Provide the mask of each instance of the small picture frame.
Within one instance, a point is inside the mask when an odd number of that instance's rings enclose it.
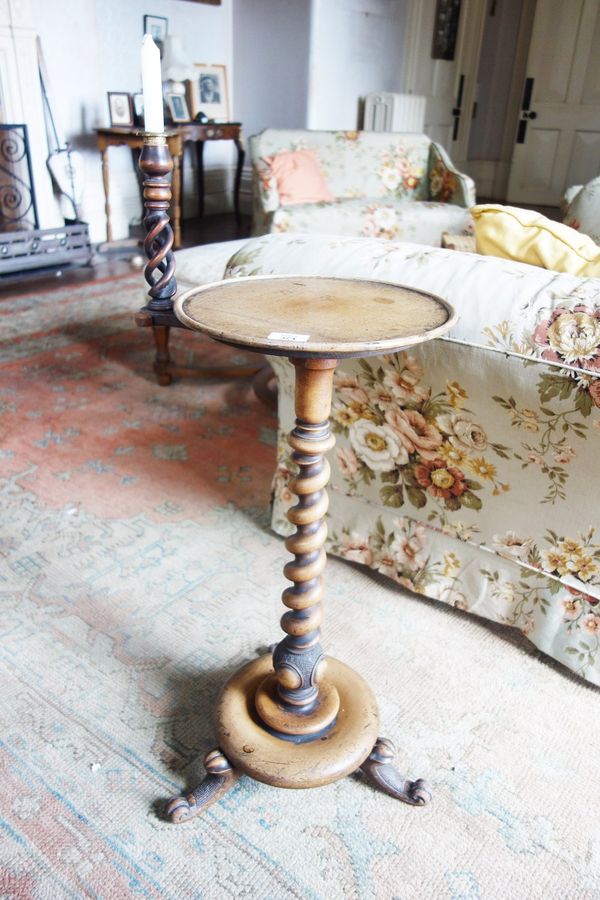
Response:
[[[144,104],[143,93],[139,92],[132,95],[132,101],[134,117],[134,124],[137,126],[143,126],[144,122]]]
[[[159,48],[161,49],[168,31],[168,19],[164,17],[152,15],[144,15],[143,22],[143,33],[150,35]]]
[[[173,123],[190,122],[190,116],[185,96],[179,93],[166,93],[166,99],[167,105],[170,116]]]
[[[454,60],[455,56],[461,8],[461,0],[437,0],[434,24],[433,42],[431,55],[433,59],[440,59],[450,61]]]
[[[130,94],[123,92],[107,92],[110,121],[111,127],[132,127],[134,123],[133,108]]]
[[[229,101],[226,65],[217,65],[195,64],[197,75],[189,81],[190,110],[193,118],[200,112],[204,113],[210,120],[219,120],[223,122],[229,121]]]

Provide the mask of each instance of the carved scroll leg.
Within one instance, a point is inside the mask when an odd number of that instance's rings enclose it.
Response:
[[[431,793],[428,783],[421,778],[414,781],[407,779],[396,770],[392,764],[395,754],[394,744],[386,738],[379,738],[367,760],[361,765],[358,771],[362,773],[369,783],[390,795],[410,805],[423,806],[431,801]]]
[[[193,818],[219,799],[232,788],[240,777],[240,773],[234,770],[229,762],[218,748],[207,753],[204,762],[207,774],[202,782],[187,796],[175,797],[168,802],[165,811],[166,816],[172,823],[177,824],[187,821]]]

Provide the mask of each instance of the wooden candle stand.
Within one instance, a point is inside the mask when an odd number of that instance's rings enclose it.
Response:
[[[165,386],[170,384],[174,376],[227,379],[253,376],[264,367],[264,362],[251,366],[220,366],[194,367],[177,364],[170,356],[169,347],[170,329],[184,327],[174,313],[173,300],[177,290],[173,244],[174,237],[168,214],[171,197],[171,176],[173,169],[173,161],[167,145],[167,139],[164,133],[144,132],[139,165],[144,177],[143,186],[144,207],[146,211],[143,221],[147,233],[144,242],[144,250],[149,261],[145,268],[145,278],[149,286],[147,303],[135,314],[136,325],[152,328],[156,352],[153,367],[159,384]]]
[[[191,819],[229,790],[242,773],[279,788],[307,788],[330,783],[358,771],[381,790],[411,805],[425,805],[431,796],[423,779],[408,780],[391,766],[394,753],[392,742],[380,737],[377,706],[370,688],[359,675],[339,660],[325,658],[320,642],[326,527],[328,464],[324,454],[335,445],[329,426],[334,371],[339,358],[391,353],[442,334],[454,323],[453,309],[441,299],[396,285],[335,278],[279,277],[236,279],[192,290],[177,300],[176,313],[183,325],[236,347],[290,357],[296,372],[295,401],[296,423],[289,440],[299,472],[289,485],[299,500],[287,514],[296,531],[285,543],[294,558],[284,566],[284,576],[292,583],[281,595],[286,611],[280,621],[286,636],[271,653],[248,663],[225,683],[217,702],[215,721],[217,747],[205,757],[206,778],[192,793],[172,799],[167,806],[167,817],[176,824]]]

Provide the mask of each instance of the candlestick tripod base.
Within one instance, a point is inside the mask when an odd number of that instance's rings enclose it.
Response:
[[[219,747],[205,757],[206,777],[189,795],[173,798],[166,806],[167,819],[178,824],[194,818],[233,787],[241,775],[248,775],[256,780],[276,787],[302,789],[325,785],[357,772],[373,785],[386,793],[411,805],[423,806],[432,798],[426,781],[408,779],[395,770],[392,764],[394,750],[391,741],[378,737],[378,711],[372,691],[359,675],[340,661],[328,658],[328,679],[335,685],[339,698],[339,711],[333,724],[323,733],[310,737],[277,735],[268,731],[257,715],[254,701],[258,688],[273,673],[272,658],[267,655],[249,663],[231,677],[222,689],[216,708],[216,731]]]

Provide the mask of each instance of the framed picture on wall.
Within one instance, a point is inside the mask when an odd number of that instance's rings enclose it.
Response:
[[[200,111],[211,120],[229,121],[229,104],[226,65],[216,65],[196,64],[195,69],[197,73],[195,77],[190,79],[189,88],[190,110],[194,119]]]
[[[134,123],[133,109],[130,94],[123,92],[108,92],[108,100],[110,120],[111,127],[132,127]]]
[[[144,106],[143,93],[139,92],[132,95],[132,100],[134,116],[134,124],[137,126],[143,126],[144,122]]]
[[[190,116],[186,100],[183,95],[176,93],[166,93],[166,99],[167,105],[171,119],[173,123],[190,122]]]
[[[143,34],[150,34],[156,44],[160,46],[163,44],[168,31],[168,19],[164,17],[152,15],[144,15],[143,20]]]
[[[461,5],[461,0],[437,0],[434,24],[434,31],[431,55],[433,59],[454,60],[457,40]]]

